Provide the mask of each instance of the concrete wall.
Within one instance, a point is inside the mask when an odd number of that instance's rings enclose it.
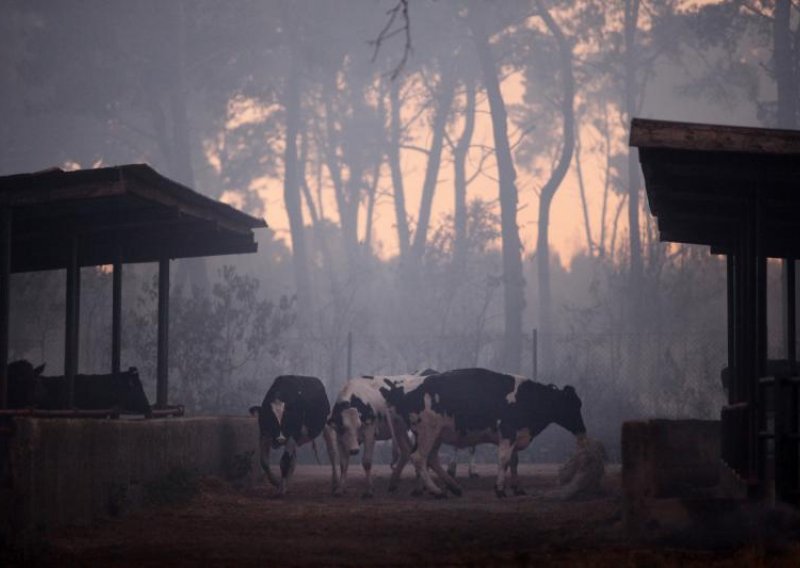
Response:
[[[143,484],[162,477],[176,467],[211,475],[225,475],[235,456],[254,450],[253,472],[257,469],[258,430],[255,418],[239,417],[199,417],[144,420],[112,420],[16,418],[8,445],[10,472],[10,487],[5,489],[4,510],[0,510],[0,530],[14,541],[26,540],[55,526],[83,523],[114,512],[122,501],[141,496]]]
[[[644,527],[684,515],[685,500],[701,498],[714,489],[720,481],[721,453],[720,422],[707,420],[648,420],[623,423],[622,433],[623,516],[627,528],[634,532]]]

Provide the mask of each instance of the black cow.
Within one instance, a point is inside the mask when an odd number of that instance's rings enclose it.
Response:
[[[35,368],[28,360],[18,360],[8,364],[7,369],[8,391],[8,408],[14,409],[32,407],[36,405],[37,398],[41,398],[43,395],[42,387],[39,378],[44,369],[45,365],[43,364]]]
[[[91,375],[76,374],[74,384],[74,408],[88,410],[117,409],[123,413],[151,416],[152,410],[135,367],[131,367],[128,371],[117,374]],[[39,377],[44,390],[44,396],[37,400],[37,407],[48,410],[62,409],[66,408],[67,394],[67,383],[64,376]]]
[[[428,463],[451,491],[460,495],[461,489],[454,479],[442,469],[436,457],[440,445],[444,443],[461,448],[483,443],[498,444],[498,470],[495,490],[498,497],[505,497],[505,471],[511,466],[510,485],[516,494],[523,493],[518,484],[517,468],[518,460],[517,452],[526,448],[534,437],[554,422],[581,438],[586,432],[581,412],[581,401],[572,386],[559,389],[551,385],[543,385],[522,377],[498,373],[484,369],[462,369],[425,377],[414,384],[399,385],[387,380],[381,390],[391,407],[405,419],[416,436],[417,446],[411,457],[417,472],[422,478],[426,488],[436,496],[445,496],[432,480],[424,464]]]
[[[296,462],[296,451],[297,447],[312,441],[323,431],[331,408],[322,382],[316,377],[285,375],[277,377],[265,396],[260,407],[256,406],[250,408],[250,413],[259,417],[260,448],[260,461],[270,483],[278,488],[278,495],[285,494],[289,478],[294,470]],[[284,452],[280,462],[281,472],[281,480],[277,479],[271,471],[269,458],[271,449],[276,449],[284,445]]]

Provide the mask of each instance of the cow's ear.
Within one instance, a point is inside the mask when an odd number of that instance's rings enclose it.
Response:
[[[262,409],[258,406],[254,406],[249,408],[249,413],[254,416],[259,416],[260,414],[260,409]]]
[[[564,387],[563,390],[565,394],[575,395],[576,393],[575,388],[570,385],[568,385]]]
[[[43,372],[45,368],[45,364],[43,364],[35,368],[33,372],[35,377],[36,377],[40,376]]]

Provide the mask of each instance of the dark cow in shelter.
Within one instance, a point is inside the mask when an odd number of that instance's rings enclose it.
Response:
[[[429,464],[450,490],[457,494],[461,494],[461,487],[441,467],[436,456],[442,442],[460,448],[482,443],[498,444],[498,469],[495,489],[498,497],[506,497],[506,469],[511,468],[510,484],[516,495],[522,493],[517,475],[518,451],[525,449],[534,437],[552,423],[556,423],[580,438],[585,436],[586,431],[581,412],[581,401],[571,385],[560,389],[552,385],[544,385],[522,377],[499,373],[484,369],[462,369],[421,378],[413,384],[400,385],[387,380],[381,390],[391,407],[405,419],[416,436],[416,448],[410,457],[429,492],[437,496],[444,496],[443,492],[432,480],[424,464]]]
[[[134,366],[127,371],[113,374],[76,375],[74,381],[74,407],[83,410],[95,410],[116,409],[122,413],[152,416],[152,409],[143,388],[138,371]],[[65,376],[43,377],[39,377],[44,393],[37,401],[36,407],[47,410],[54,410],[66,408],[68,386]]]
[[[18,360],[8,364],[7,371],[8,407],[13,409],[26,408],[35,406],[38,398],[43,396],[42,386],[39,378],[45,367],[44,364],[34,368],[32,364],[26,360]]]
[[[266,394],[260,407],[256,406],[250,408],[250,413],[258,416],[260,437],[260,461],[270,483],[278,488],[278,495],[285,494],[289,478],[294,470],[296,463],[296,448],[312,441],[322,433],[331,408],[322,382],[317,377],[290,375],[278,376]],[[285,449],[280,462],[281,476],[280,481],[275,477],[270,466],[270,449],[278,449],[282,445]]]
[[[97,410],[114,409],[124,413],[151,416],[152,410],[135,367],[131,367],[128,371],[117,374],[75,375],[73,404],[74,408],[84,410]],[[64,376],[42,376],[45,364],[35,368],[26,360],[20,360],[8,364],[8,376],[9,408],[35,408],[45,410],[58,410],[67,408],[67,383]]]

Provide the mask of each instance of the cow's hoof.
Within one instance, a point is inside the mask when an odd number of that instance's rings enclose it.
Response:
[[[447,499],[447,495],[445,492],[441,491],[442,492],[435,493],[433,494],[434,498],[438,500]]]
[[[448,486],[448,488],[454,495],[458,497],[462,496],[463,492],[461,488],[457,486]]]
[[[505,489],[501,489],[496,487],[495,489],[495,493],[497,498],[505,498],[506,496],[506,494]]]
[[[514,487],[513,490],[513,494],[516,496],[520,496],[527,495],[526,491],[523,489],[519,487]]]
[[[398,487],[397,485],[390,485],[387,491],[390,493],[394,493],[397,491]]]
[[[373,493],[371,492],[364,492],[361,497],[363,499],[372,499],[373,497]]]
[[[472,479],[476,479],[480,477],[480,475],[474,472],[470,472],[469,474],[469,478]]]
[[[448,468],[446,471],[448,472],[446,473],[452,477],[455,477],[456,475],[456,468]]]
[[[415,489],[411,491],[410,495],[414,497],[418,497],[423,495],[424,491],[421,489]]]

